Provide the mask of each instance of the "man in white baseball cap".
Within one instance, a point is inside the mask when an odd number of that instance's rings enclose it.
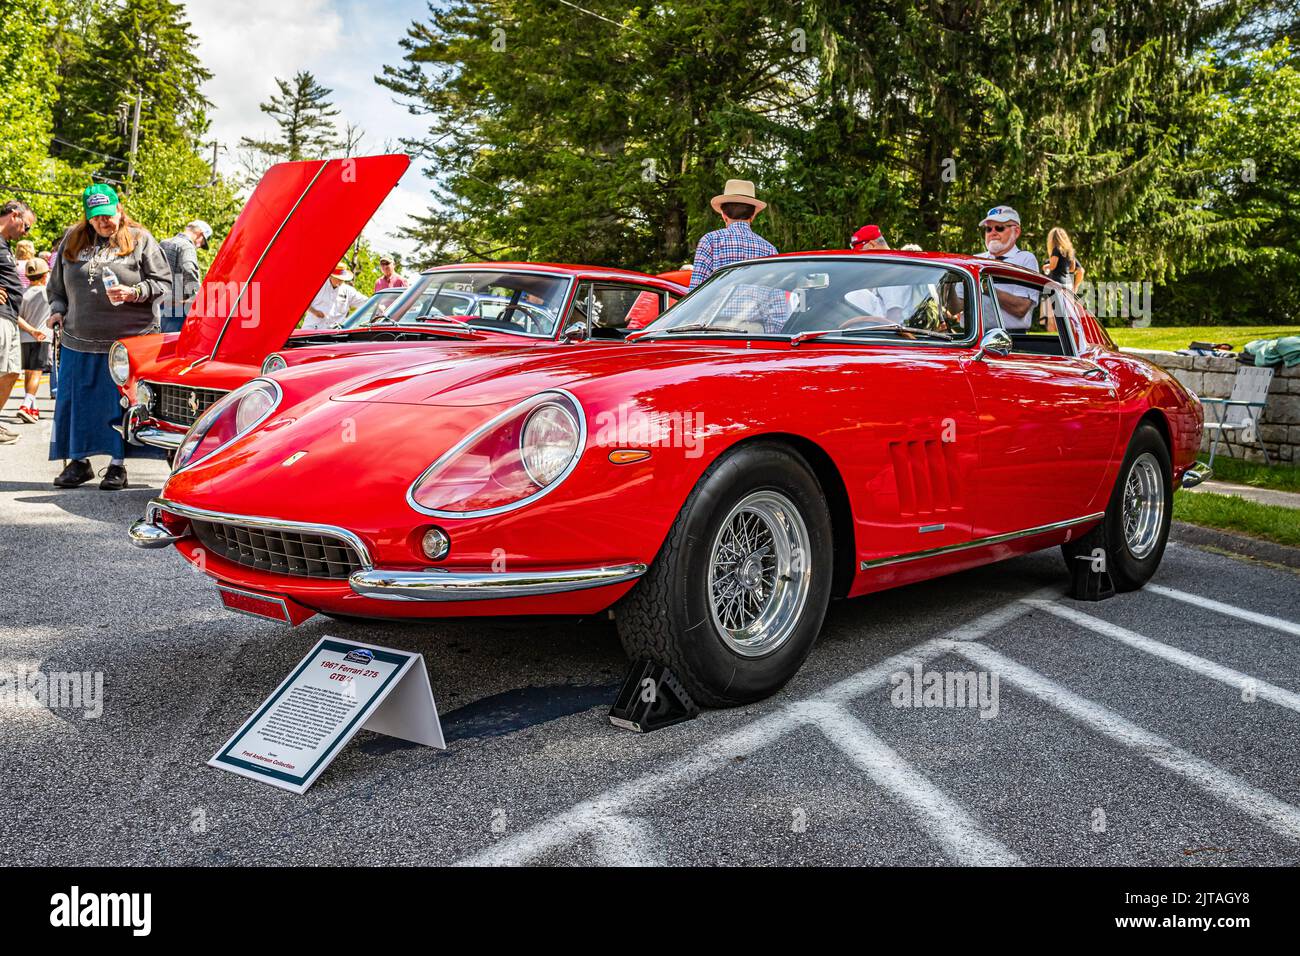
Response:
[[[351,285],[355,274],[341,263],[329,275],[324,285],[310,305],[302,325],[303,329],[330,329],[340,326],[350,313],[366,301],[366,297]]]
[[[986,251],[976,257],[994,259],[1023,267],[1036,274],[1039,270],[1037,259],[1030,251],[1019,249],[1017,242],[1021,234],[1020,215],[1013,207],[999,204],[989,209],[981,223]],[[1002,315],[1003,327],[1009,330],[1022,331],[1031,328],[1034,308],[1039,300],[1039,292],[1033,288],[995,280],[994,285]]]
[[[192,220],[178,234],[160,243],[160,247],[167,261],[172,280],[171,294],[158,300],[158,314],[161,330],[165,332],[179,331],[201,285],[201,272],[195,248],[206,248],[213,233],[212,226],[201,220]]]

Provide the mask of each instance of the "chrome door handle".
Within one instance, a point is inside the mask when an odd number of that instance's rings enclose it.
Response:
[[[1105,369],[1098,367],[1093,367],[1083,373],[1084,377],[1089,379],[1101,381],[1108,380],[1109,376]]]

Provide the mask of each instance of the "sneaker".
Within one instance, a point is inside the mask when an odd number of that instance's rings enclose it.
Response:
[[[124,466],[110,464],[102,474],[103,478],[99,486],[100,490],[109,491],[116,491],[127,487],[127,474]]]
[[[0,444],[8,444],[16,442],[19,438],[19,434],[1,426],[0,425]]]
[[[55,478],[53,483],[57,487],[69,488],[78,486],[94,478],[94,472],[88,460],[73,460],[68,463],[60,474]]]
[[[36,423],[39,419],[39,410],[34,406],[23,405],[17,411],[18,418],[27,423],[31,424]]]

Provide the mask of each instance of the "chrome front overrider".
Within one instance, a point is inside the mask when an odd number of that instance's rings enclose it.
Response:
[[[362,596],[383,600],[434,602],[450,602],[529,597],[589,589],[632,581],[644,574],[648,567],[643,564],[636,563],[604,567],[548,571],[486,572],[457,572],[432,569],[424,571],[393,571],[376,569],[354,572],[349,579],[352,590]]]
[[[114,429],[120,433],[127,442],[137,445],[147,445],[173,451],[179,448],[185,436],[185,431],[175,432],[165,430],[159,426],[157,420],[150,417],[148,409],[142,405],[132,405],[126,411],[121,425],[113,425]]]

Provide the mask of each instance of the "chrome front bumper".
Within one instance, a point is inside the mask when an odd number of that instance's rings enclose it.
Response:
[[[347,579],[352,591],[364,597],[393,601],[450,602],[529,597],[589,589],[634,581],[646,572],[647,565],[640,563],[548,571],[478,572],[429,569],[418,571],[376,569],[364,542],[354,533],[335,526],[286,521],[278,519],[214,512],[182,505],[159,498],[150,502],[143,517],[130,526],[129,538],[136,547],[150,549],[166,547],[189,537],[188,529],[180,535],[167,531],[158,520],[158,513],[164,510],[183,517],[221,523],[243,524],[274,529],[308,531],[340,538],[351,544],[361,559],[362,567]]]
[[[1213,477],[1213,471],[1209,467],[1198,462],[1189,468],[1184,474],[1181,481],[1181,487],[1185,489],[1193,488],[1205,481]]]
[[[173,451],[179,448],[185,436],[182,432],[167,431],[157,426],[157,421],[149,416],[148,410],[142,405],[131,405],[125,412],[121,425],[113,425],[114,429],[120,433],[128,443],[139,445],[147,445]]]
[[[382,600],[436,602],[450,602],[529,597],[589,589],[632,581],[644,574],[648,566],[637,563],[605,567],[549,571],[494,572],[408,571],[362,570],[352,574],[349,581],[353,591],[363,596]]]

